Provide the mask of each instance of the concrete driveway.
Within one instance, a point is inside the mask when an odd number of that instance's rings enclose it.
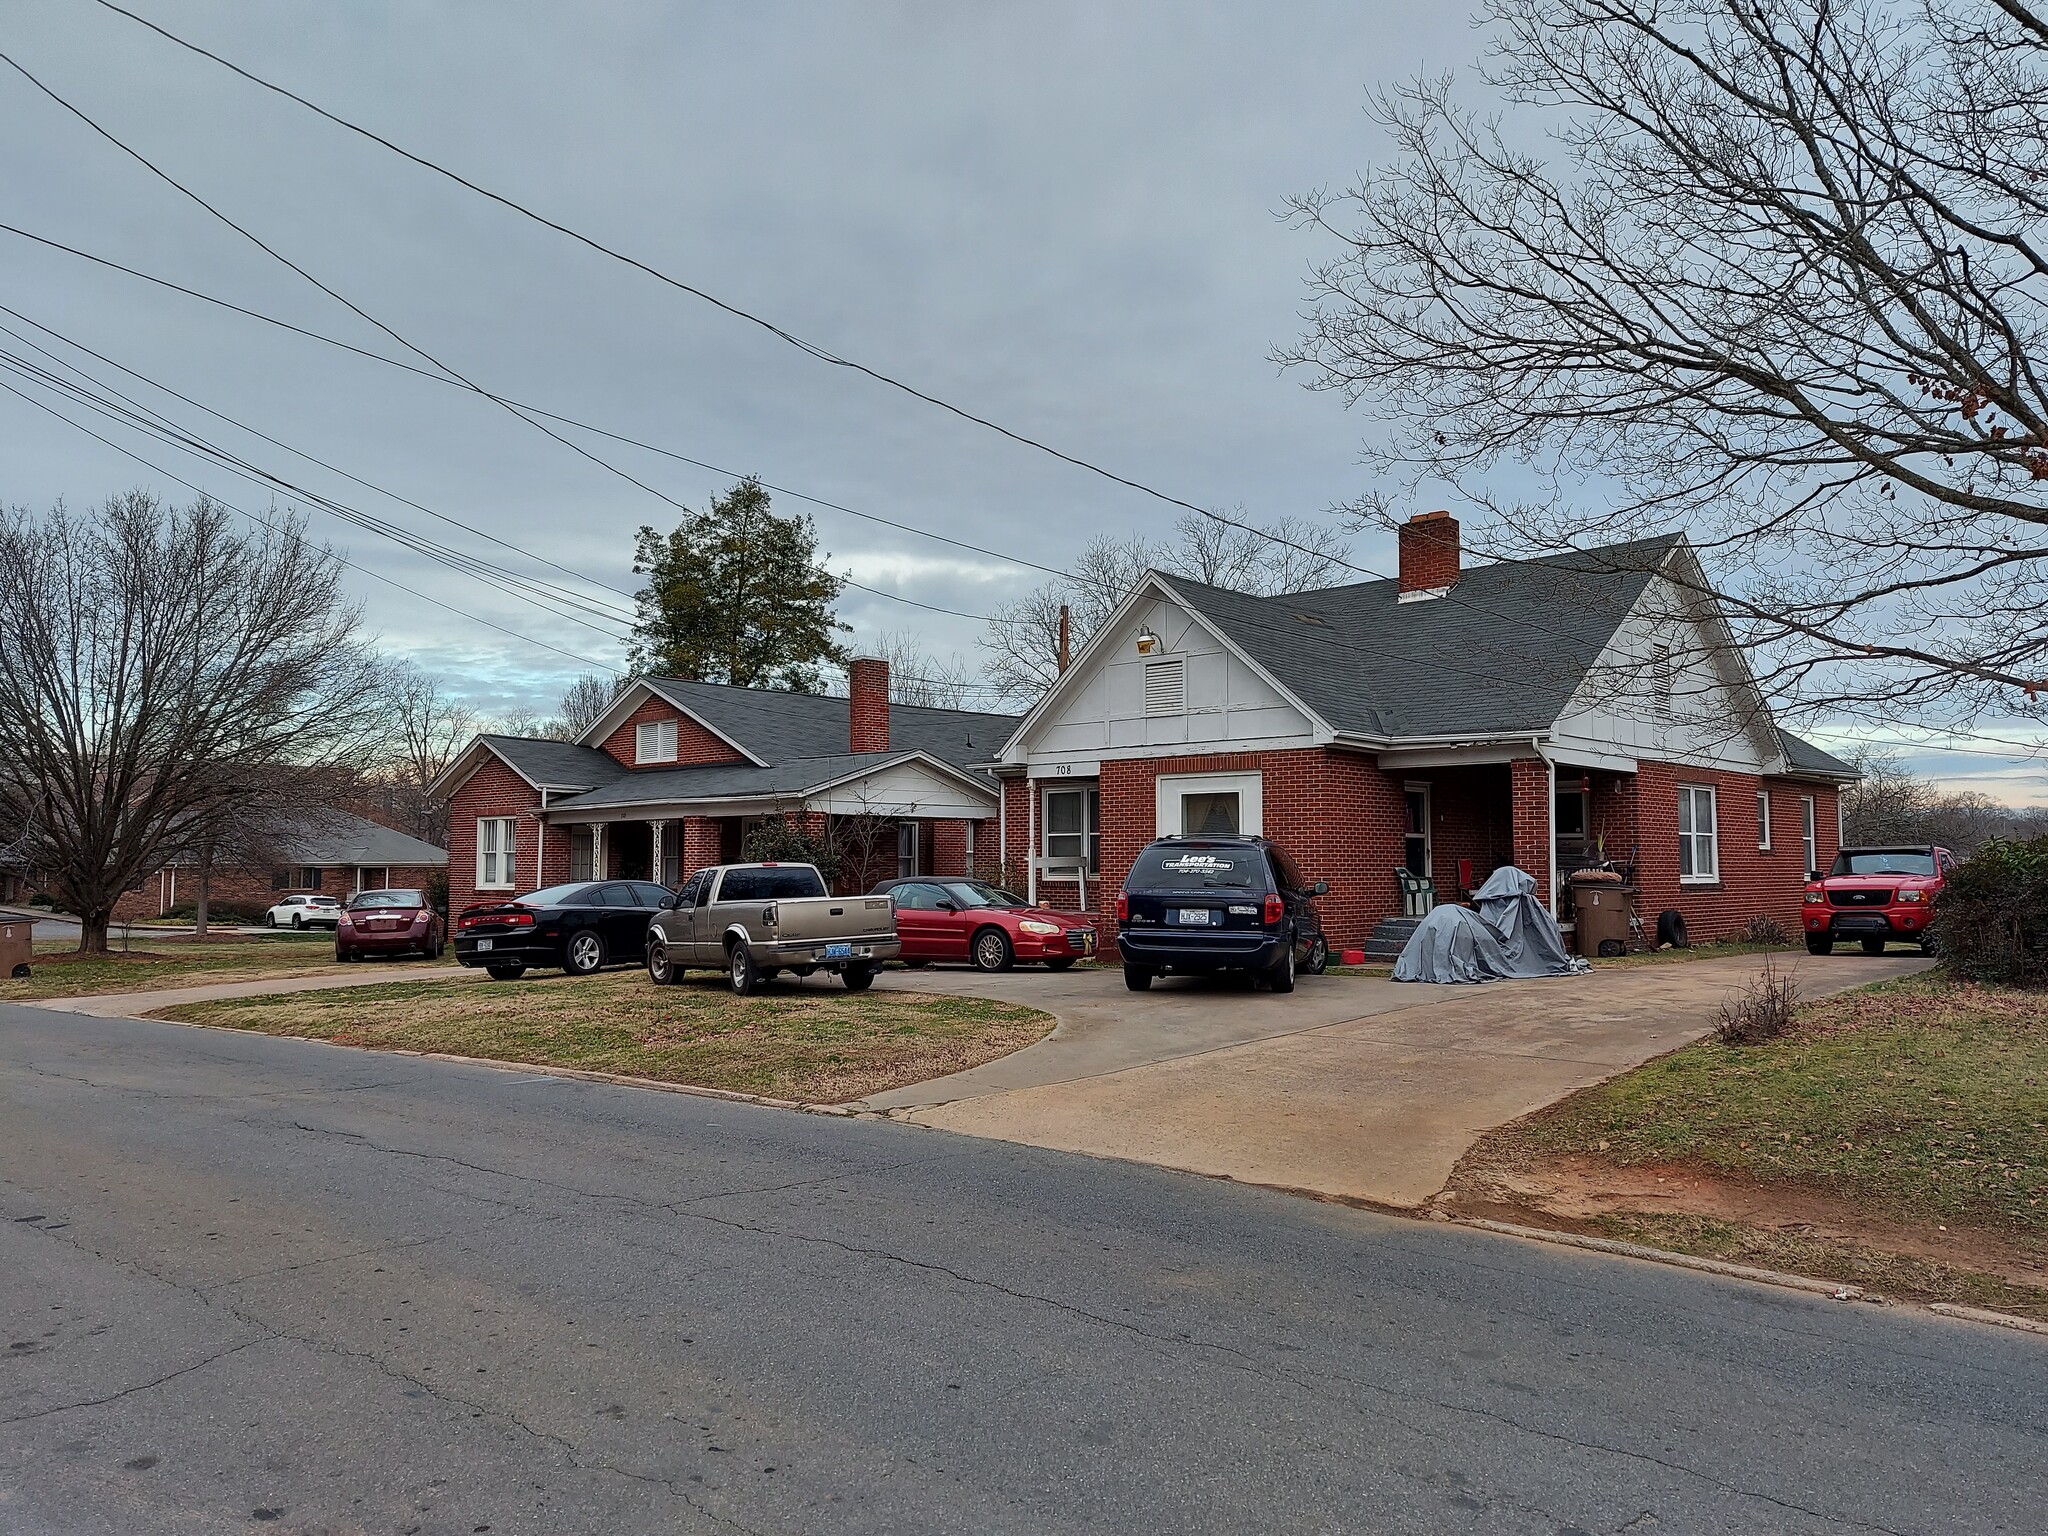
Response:
[[[1484,1132],[1705,1035],[1722,1000],[1757,973],[1760,957],[1736,956],[1599,970],[1588,976],[1469,986],[1420,986],[1360,977],[1305,978],[1291,997],[1181,980],[1133,995],[1115,970],[987,977],[968,972],[891,974],[890,987],[1003,997],[1044,1007],[1062,1020],[1048,1040],[988,1066],[865,1101],[865,1107],[963,1134],[1125,1159],[1394,1208],[1417,1208],[1441,1190],[1455,1162]],[[1905,955],[1876,959],[1858,955],[1782,959],[1809,998],[1924,969],[1931,962]]]

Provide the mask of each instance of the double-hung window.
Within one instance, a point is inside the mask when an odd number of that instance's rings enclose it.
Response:
[[[640,764],[674,762],[678,755],[677,721],[673,719],[640,722],[636,728],[636,762]]]
[[[919,824],[914,819],[898,822],[897,835],[897,878],[913,877],[920,873]]]
[[[477,884],[479,888],[508,889],[515,885],[514,860],[516,817],[480,818],[477,823]]]
[[[1719,879],[1715,790],[1711,786],[1679,785],[1678,790],[1679,870],[1681,883],[1713,883]]]
[[[1758,847],[1760,851],[1769,851],[1772,847],[1771,803],[1768,789],[1760,788],[1757,793],[1758,819]]]
[[[1100,865],[1100,797],[1098,787],[1047,789],[1043,795],[1044,858],[1066,864],[1081,863],[1089,875],[1098,874]]]
[[[1810,874],[1817,872],[1817,841],[1815,800],[1812,795],[1801,796],[1803,853],[1805,871]]]

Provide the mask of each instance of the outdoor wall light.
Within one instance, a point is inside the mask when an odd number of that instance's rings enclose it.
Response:
[[[1160,644],[1159,638],[1151,630],[1147,629],[1140,632],[1135,641],[1137,651],[1141,655],[1151,655],[1159,648]]]

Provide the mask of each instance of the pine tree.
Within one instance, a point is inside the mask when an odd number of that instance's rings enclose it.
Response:
[[[815,528],[808,517],[781,518],[772,512],[768,492],[751,476],[714,499],[708,511],[691,514],[669,534],[643,525],[637,536],[634,571],[648,580],[635,597],[638,611],[630,657],[635,672],[742,686],[819,691],[825,666],[843,664],[846,653],[835,637],[847,629],[830,609],[843,584],[818,557]]]

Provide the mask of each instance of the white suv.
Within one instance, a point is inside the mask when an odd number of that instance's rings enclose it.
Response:
[[[290,927],[294,929],[317,927],[337,928],[342,906],[336,898],[322,895],[292,895],[283,899],[267,910],[265,918],[266,924],[270,928]]]

